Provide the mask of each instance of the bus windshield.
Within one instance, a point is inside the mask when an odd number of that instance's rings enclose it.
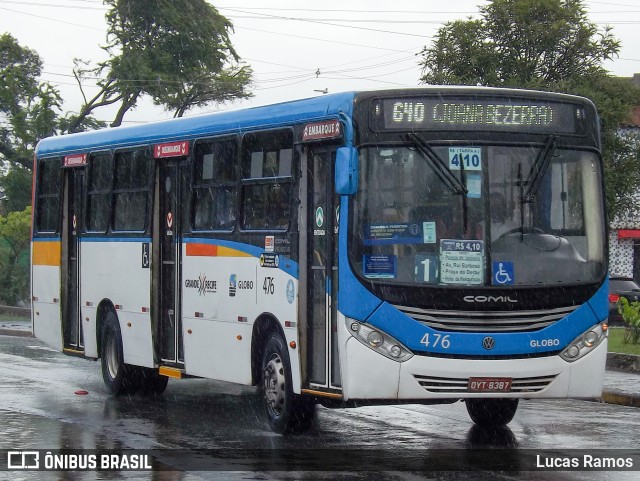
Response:
[[[368,146],[360,150],[361,165],[359,190],[354,202],[352,261],[360,275],[375,282],[429,285],[489,286],[524,286],[593,283],[604,276],[604,215],[602,210],[600,160],[597,154],[591,151],[561,148],[554,140],[523,146],[482,145],[430,145],[425,142],[411,142],[404,146]],[[451,175],[467,189],[451,189]]]

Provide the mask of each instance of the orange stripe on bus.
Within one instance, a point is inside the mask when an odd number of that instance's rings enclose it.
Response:
[[[58,241],[42,241],[42,242],[33,242],[32,264],[36,265],[61,266],[61,243]]]
[[[232,248],[208,244],[190,243],[186,245],[186,256],[226,257],[252,257],[252,255]]]
[[[218,256],[218,245],[204,244],[190,243],[186,245],[186,256]]]

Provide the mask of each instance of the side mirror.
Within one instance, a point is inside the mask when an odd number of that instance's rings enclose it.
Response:
[[[336,193],[340,195],[352,195],[356,193],[358,188],[358,153],[355,148],[347,147],[341,147],[337,149],[335,165],[335,185]]]

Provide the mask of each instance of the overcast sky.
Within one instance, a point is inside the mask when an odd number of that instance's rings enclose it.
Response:
[[[249,100],[212,108],[207,110],[225,110],[315,96],[326,89],[330,92],[418,86],[421,73],[416,53],[431,42],[436,31],[444,22],[469,17],[478,18],[478,6],[488,2],[481,0],[396,0],[392,1],[332,0],[305,2],[298,0],[217,0],[212,2],[235,26],[232,41],[238,53],[254,70],[254,97]],[[23,45],[37,51],[44,61],[43,79],[57,86],[65,102],[64,110],[77,110],[81,102],[79,90],[72,75],[73,58],[96,61],[108,58],[100,46],[105,44],[106,28],[104,17],[106,10],[101,0],[0,0],[0,32],[9,32]],[[640,70],[640,0],[586,1],[590,20],[602,27],[610,25],[622,43],[621,57],[605,65],[613,74],[629,77]],[[146,104],[125,116],[125,124],[151,121],[172,115]],[[100,109],[95,116],[109,122],[112,112]],[[85,86],[87,95],[96,92],[96,87],[89,84]],[[202,110],[187,113],[193,116]]]

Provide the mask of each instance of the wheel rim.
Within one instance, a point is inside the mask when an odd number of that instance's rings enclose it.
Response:
[[[119,363],[117,347],[116,342],[113,335],[109,335],[107,342],[107,345],[105,350],[106,362],[108,373],[111,379],[115,379],[118,374],[119,368]]]
[[[278,418],[283,414],[286,390],[284,369],[282,361],[278,354],[274,353],[269,360],[264,370],[264,390],[267,408],[271,416]]]

